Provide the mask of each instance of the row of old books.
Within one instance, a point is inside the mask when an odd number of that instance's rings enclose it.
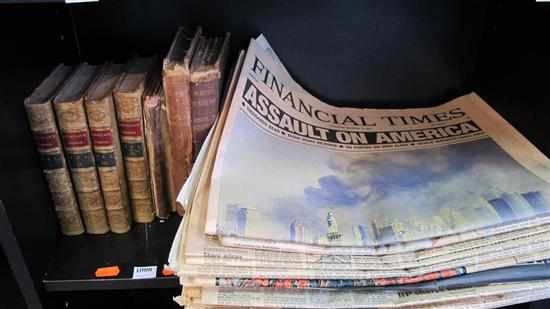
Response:
[[[401,109],[345,108],[325,103],[313,96],[294,80],[264,36],[252,40],[246,52],[241,53],[230,82],[219,119],[207,140],[178,199],[187,208],[169,255],[169,266],[180,278],[183,293],[175,300],[187,308],[417,308],[492,308],[550,297],[550,160],[507,122],[478,95],[471,93],[434,107]]]
[[[58,65],[24,102],[30,124],[62,233],[66,235],[91,234],[102,234],[107,232],[124,233],[129,231],[133,222],[150,223],[156,218],[167,219],[173,211],[182,212],[176,201],[176,194],[188,175],[193,159],[193,152],[199,149],[209,129],[216,120],[223,78],[223,70],[228,52],[229,34],[221,37],[206,37],[200,29],[191,34],[180,28],[163,63],[155,57],[134,57],[125,64],[108,63],[101,65],[81,64],[77,66]]]

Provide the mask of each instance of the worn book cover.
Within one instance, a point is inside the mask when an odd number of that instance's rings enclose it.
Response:
[[[151,185],[153,200],[156,216],[162,219],[168,218],[170,214],[168,202],[169,198],[167,189],[168,185],[166,171],[163,167],[166,158],[165,154],[166,150],[166,146],[163,142],[162,121],[167,119],[162,117],[163,110],[162,107],[162,99],[163,95],[160,75],[154,76],[154,80],[150,83],[150,87],[144,92],[144,103],[143,107],[146,141],[150,175]]]
[[[173,176],[171,178],[170,164],[172,161],[172,147],[169,132],[169,124],[166,103],[166,95],[162,83],[159,89],[160,103],[160,118],[161,140],[163,158],[161,162],[161,166],[164,184],[165,194],[165,199],[166,207],[172,212],[177,211],[176,203],[173,197],[176,197],[178,193],[175,188]]]
[[[84,104],[84,96],[97,71],[97,67],[86,64],[81,64],[63,86],[53,102],[60,129],[70,169],[74,187],[77,193],[80,208],[87,232],[91,234],[101,234],[109,231],[109,227],[95,163]]]
[[[193,148],[193,156],[195,157],[200,149],[205,138],[216,119],[219,111],[220,99],[223,83],[224,71],[229,45],[230,34],[228,33],[223,37],[201,37],[196,51],[193,56],[190,69],[191,73],[190,89],[191,99],[191,112],[192,126]]]
[[[115,104],[117,115],[120,136],[128,183],[130,198],[134,220],[139,223],[148,223],[154,220],[154,208],[151,190],[149,170],[143,126],[142,96],[146,86],[147,77],[155,61],[154,58],[134,58],[126,65],[125,72],[118,84],[114,92]]]
[[[86,96],[85,104],[91,135],[96,163],[111,232],[122,233],[129,231],[131,223],[130,205],[126,180],[122,152],[119,137],[113,95],[113,91],[123,73],[123,64],[106,64],[101,69],[98,76],[92,84]]]
[[[35,142],[36,147],[41,159],[43,172],[46,179],[61,230],[64,235],[77,235],[84,233],[84,227],[79,212],[77,199],[75,194],[68,170],[58,129],[56,123],[52,102],[54,96],[74,68],[69,66],[62,65],[58,65],[30,96],[25,99],[24,104],[30,126]]]
[[[179,190],[185,181],[191,169],[193,149],[192,142],[191,101],[190,88],[190,63],[194,52],[201,36],[201,29],[199,28],[194,35],[189,33],[184,28],[180,28],[163,63],[163,83],[165,94],[169,137],[171,149],[171,158],[169,158],[168,166],[169,176],[172,180],[172,187],[171,191],[173,195],[170,197],[171,209],[178,208],[181,215],[183,211],[176,204],[176,195]]]

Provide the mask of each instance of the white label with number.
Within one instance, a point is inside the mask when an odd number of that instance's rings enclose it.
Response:
[[[137,266],[135,267],[134,267],[132,279],[144,279],[155,278],[157,273],[157,266]]]

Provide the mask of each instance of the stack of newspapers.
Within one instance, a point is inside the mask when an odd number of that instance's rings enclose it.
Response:
[[[294,81],[264,37],[251,40],[247,51],[241,53],[228,83],[222,112],[197,158],[192,173],[177,199],[187,210],[170,252],[169,265],[178,275],[183,288],[176,301],[190,308],[209,307],[320,308],[492,308],[550,297],[550,207],[550,161],[478,96],[472,93],[435,107],[408,109],[364,109],[335,107],[316,98]]]

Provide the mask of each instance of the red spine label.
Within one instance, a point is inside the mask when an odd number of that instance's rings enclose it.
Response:
[[[88,137],[87,132],[83,131],[82,132],[78,132],[64,133],[63,136],[64,142],[66,147],[80,147],[89,145]]]
[[[142,136],[141,121],[139,120],[126,120],[122,121],[119,121],[119,125],[120,133],[122,136],[129,137],[138,137]]]
[[[113,145],[113,138],[112,133],[110,129],[92,129],[91,131],[91,135],[94,146],[109,146]]]
[[[58,148],[58,144],[56,136],[56,132],[35,132],[34,135],[37,146],[40,150],[49,150]]]

